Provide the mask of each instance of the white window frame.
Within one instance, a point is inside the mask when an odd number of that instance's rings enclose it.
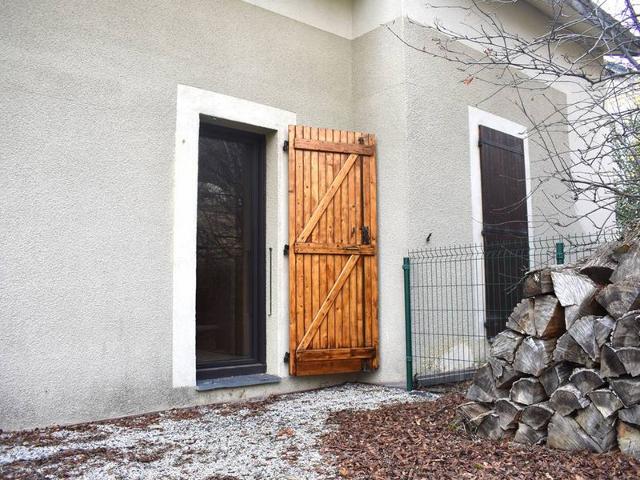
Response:
[[[274,246],[287,244],[287,158],[281,146],[288,137],[288,125],[296,123],[296,114],[261,104],[184,85],[178,85],[175,147],[173,251],[172,379],[173,387],[196,386],[196,323],[195,318],[198,150],[200,119],[201,114],[218,121],[247,126],[248,130],[259,129],[267,133],[267,243]],[[288,295],[279,295],[274,301],[274,310],[266,329],[267,373],[279,375],[286,374],[277,359],[288,348]],[[273,291],[288,292],[288,285],[286,260],[278,256],[273,266],[276,285],[271,287]]]

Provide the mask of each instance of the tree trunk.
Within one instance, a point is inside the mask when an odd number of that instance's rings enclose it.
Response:
[[[531,337],[527,337],[521,344],[516,353],[513,366],[516,371],[533,375],[538,376],[552,363],[556,340],[554,339],[545,340]]]
[[[506,324],[506,327],[517,332],[528,335],[535,336],[536,332],[533,315],[534,315],[534,299],[525,299],[518,303],[510,315]]]
[[[472,384],[467,392],[466,398],[471,401],[486,403],[489,403],[494,401],[501,396],[501,392],[496,387],[491,366],[487,363],[481,367],[475,372]]]
[[[534,321],[537,337],[547,339],[552,338],[556,338],[562,334],[565,330],[564,310],[555,296],[551,295],[535,296],[534,303]]]
[[[640,429],[633,426],[622,421],[618,421],[617,428],[617,440],[620,451],[627,455],[640,460]]]
[[[567,382],[573,370],[572,366],[564,362],[560,362],[553,365],[543,371],[539,378],[548,396],[550,396],[558,387]]]
[[[625,406],[626,407],[630,407],[639,403],[640,403],[640,378],[613,378],[609,380],[611,388],[618,396]]]
[[[523,340],[524,336],[512,330],[504,330],[497,335],[494,339],[490,349],[490,355],[494,357],[500,358],[509,362],[513,362],[515,357],[515,352]]]
[[[596,316],[586,316],[577,319],[569,329],[568,332],[571,336],[580,346],[584,352],[588,355],[591,360],[596,361],[599,359],[600,354],[599,347],[597,343],[594,328],[594,324],[596,320]]]
[[[580,392],[584,395],[600,387],[605,383],[598,371],[592,369],[580,368],[575,370],[570,377],[570,382],[576,386]]]
[[[596,342],[599,348],[609,341],[612,332],[616,324],[615,320],[609,315],[605,315],[605,316],[597,318],[594,324],[594,331],[596,338]]]
[[[547,446],[554,448],[571,451],[587,450],[597,452],[600,450],[599,445],[585,433],[574,419],[555,413],[552,417],[548,427],[548,431]]]
[[[551,271],[548,267],[543,269],[530,271],[526,275],[523,282],[523,296],[528,298],[553,292],[553,286],[551,274]]]
[[[577,387],[571,384],[567,384],[558,388],[550,397],[550,406],[559,414],[565,416],[570,414],[574,411],[584,408],[589,405],[589,400],[581,394]]]
[[[640,348],[636,347],[623,347],[616,350],[616,353],[618,358],[624,367],[627,373],[633,377],[640,376]]]
[[[640,426],[640,405],[634,405],[636,406],[621,409],[618,413],[619,420],[626,422],[624,423],[632,424],[637,427]]]
[[[523,409],[523,406],[507,399],[498,399],[495,403],[494,408],[495,414],[499,415],[499,424],[502,429],[505,430],[516,428]]]
[[[601,348],[600,369],[601,376],[608,378],[617,377],[626,374],[625,367],[617,356],[616,349],[612,348],[609,344],[606,344]]]
[[[511,388],[510,399],[515,402],[526,405],[530,405],[541,402],[547,398],[546,394],[542,385],[536,378],[526,377],[514,382]]]
[[[589,277],[580,274],[574,270],[567,269],[560,271],[555,271],[551,273],[555,296],[556,296],[563,307],[574,305],[580,305],[596,291],[596,284]]]
[[[513,382],[522,376],[522,373],[516,372],[511,364],[501,359],[489,357],[489,364],[491,365],[495,386],[497,390],[510,388]]]
[[[628,279],[617,283],[608,285],[599,291],[596,297],[597,301],[601,304],[614,319],[619,319],[628,312],[640,308],[640,282],[635,279]]]
[[[543,443],[547,437],[546,431],[542,430],[535,430],[530,426],[524,423],[520,423],[515,434],[513,441],[519,443],[531,445],[538,445]]]
[[[640,346],[640,311],[633,311],[624,315],[616,322],[611,335],[611,343],[614,348],[625,347],[636,347]]]
[[[525,424],[536,430],[541,430],[546,426],[554,413],[554,411],[548,401],[546,401],[525,407],[520,417],[520,422]]]
[[[619,409],[623,408],[622,402],[616,394],[607,388],[603,388],[588,393],[587,396],[595,407],[599,410],[603,417],[607,418],[616,413]]]
[[[575,341],[571,335],[567,332],[558,339],[553,356],[553,361],[560,362],[564,361],[585,366],[589,368],[593,367],[595,363],[593,362],[579,344]]]
[[[615,421],[614,417],[605,418],[593,404],[577,412],[575,419],[585,433],[591,437],[598,445],[601,452],[609,451],[613,448],[616,442]]]

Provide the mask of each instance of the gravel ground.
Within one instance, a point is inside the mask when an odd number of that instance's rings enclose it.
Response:
[[[338,426],[326,423],[329,416],[344,410],[363,411],[396,404],[423,402],[437,398],[432,394],[413,395],[399,389],[348,383],[342,386],[301,393],[270,397],[261,401],[229,404],[174,410],[104,422],[0,434],[0,478],[53,478],[68,477],[92,479],[117,478],[149,479],[164,478],[171,479],[186,478],[218,480],[247,479],[330,479],[345,476],[339,464],[321,453],[320,438]]]

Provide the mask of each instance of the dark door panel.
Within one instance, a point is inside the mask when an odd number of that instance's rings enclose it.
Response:
[[[521,280],[529,265],[528,219],[524,147],[522,139],[480,125],[480,154],[483,209],[483,237],[485,253],[485,278],[486,328],[487,336],[491,338],[505,328],[506,319],[522,295]]]
[[[210,125],[203,123],[200,128],[198,178],[196,321],[196,360],[199,379],[248,373],[264,372],[264,220],[264,137]]]

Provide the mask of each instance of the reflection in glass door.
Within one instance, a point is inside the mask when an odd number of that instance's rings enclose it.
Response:
[[[199,145],[197,245],[196,330],[196,365],[199,379],[265,372],[264,316],[264,136],[223,128],[201,123]]]

